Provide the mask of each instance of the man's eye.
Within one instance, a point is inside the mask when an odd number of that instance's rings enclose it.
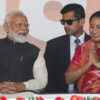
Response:
[[[91,28],[95,28],[92,26],[88,27]]]
[[[96,28],[100,29],[100,26],[99,26]]]
[[[15,25],[20,26],[23,24],[19,23]]]
[[[30,26],[28,25],[30,24],[25,24],[26,27]]]

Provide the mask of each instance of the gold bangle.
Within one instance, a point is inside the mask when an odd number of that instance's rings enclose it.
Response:
[[[79,69],[78,68],[79,73],[81,73],[83,72]]]
[[[99,63],[98,62],[96,66],[98,70],[100,67],[100,62]]]

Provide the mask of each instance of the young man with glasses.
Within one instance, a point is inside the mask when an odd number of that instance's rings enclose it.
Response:
[[[47,42],[47,45],[45,53],[45,57],[48,73],[48,84],[45,90],[49,93],[71,93],[75,92],[74,89],[74,84],[68,85],[66,85],[65,80],[65,72],[73,56],[78,45],[79,45],[90,39],[90,35],[89,37],[85,32],[84,33],[83,26],[85,22],[85,13],[84,9],[81,5],[74,3],[66,5],[61,11],[62,17],[62,19],[60,21],[63,26],[64,24],[64,30],[65,28],[66,35],[53,39]]]

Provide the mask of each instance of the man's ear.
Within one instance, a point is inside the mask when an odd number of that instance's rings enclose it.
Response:
[[[85,19],[83,18],[81,19],[80,20],[80,24],[83,26],[85,23]]]
[[[8,33],[9,29],[9,27],[7,23],[4,23],[3,26],[6,33]]]

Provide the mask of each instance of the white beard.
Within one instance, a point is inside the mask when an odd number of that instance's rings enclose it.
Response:
[[[13,29],[9,28],[8,37],[10,39],[14,41],[14,42],[23,43],[27,42],[27,35],[25,36],[20,37],[19,34],[20,33],[24,32],[25,33],[27,31],[23,31],[15,32],[11,30]]]

